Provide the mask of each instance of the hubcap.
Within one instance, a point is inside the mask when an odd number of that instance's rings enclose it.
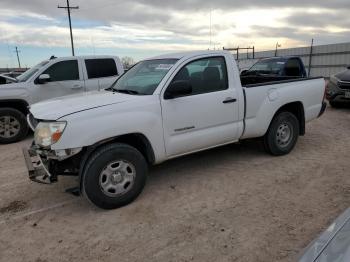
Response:
[[[105,167],[100,174],[99,179],[99,183],[102,190],[104,194],[108,196],[113,197],[124,194],[132,188],[134,181],[136,173],[135,167],[130,162],[123,160],[117,160],[119,161],[112,162]]]
[[[276,141],[278,146],[283,148],[288,146],[292,139],[293,135],[293,130],[289,124],[287,123],[283,123],[278,127],[276,135]]]
[[[0,119],[0,137],[3,138],[11,138],[16,136],[20,131],[20,125],[19,121],[15,118],[11,116],[1,116]]]

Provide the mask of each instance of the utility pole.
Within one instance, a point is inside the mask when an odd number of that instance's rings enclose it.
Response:
[[[67,0],[67,6],[59,6],[58,4],[58,8],[66,9],[68,14],[69,23],[70,33],[71,41],[72,55],[75,56],[74,49],[73,36],[72,32],[71,19],[70,10],[73,9],[79,9],[79,6],[70,6],[69,1],[70,0]]]
[[[281,43],[280,45],[277,41],[276,46],[275,53],[275,57],[277,57],[277,53],[278,47],[281,47]]]
[[[253,54],[253,60],[255,57],[255,46],[251,47],[247,47],[243,48],[238,46],[237,48],[227,48],[223,47],[223,50],[230,51],[235,51],[236,53],[236,59],[239,60],[239,50],[247,50],[247,58],[249,58],[249,56],[248,51],[251,50],[252,50]]]
[[[309,61],[308,73],[308,77],[310,77],[311,69],[312,65],[312,61],[313,49],[314,39],[312,39],[310,48]]]
[[[15,48],[15,51],[17,55],[18,65],[20,69],[21,67],[20,61],[19,54],[20,50],[19,52],[17,45]]]

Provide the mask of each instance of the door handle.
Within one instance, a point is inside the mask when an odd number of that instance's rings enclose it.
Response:
[[[233,103],[237,101],[237,99],[233,98],[227,98],[222,102],[225,104],[229,103]]]
[[[71,89],[78,89],[82,88],[82,85],[78,84],[76,84],[72,86]]]

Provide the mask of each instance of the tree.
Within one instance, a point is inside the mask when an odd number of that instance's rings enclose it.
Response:
[[[133,58],[131,57],[126,56],[121,58],[124,69],[128,69],[135,64],[135,62]]]

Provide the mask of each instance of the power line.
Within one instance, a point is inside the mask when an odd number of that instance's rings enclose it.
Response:
[[[79,6],[70,6],[69,4],[69,0],[67,0],[67,6],[62,6],[58,5],[58,8],[65,9],[67,10],[69,22],[70,33],[71,41],[72,55],[75,56],[74,50],[74,46],[72,30],[71,21],[71,14],[70,10],[73,9],[79,9]]]
[[[19,55],[20,49],[19,51],[17,45],[15,48],[15,51],[17,55],[18,65],[20,69],[21,67]]]

